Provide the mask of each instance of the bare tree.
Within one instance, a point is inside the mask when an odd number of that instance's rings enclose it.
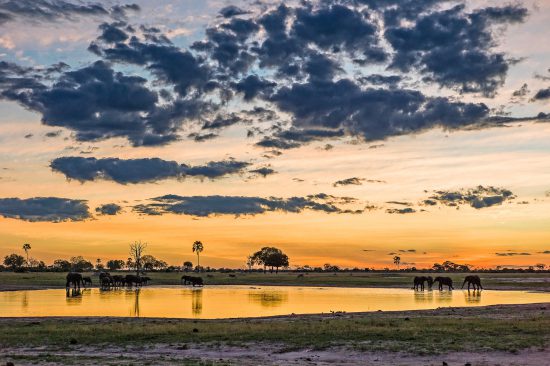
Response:
[[[130,255],[136,270],[136,275],[139,276],[142,265],[142,258],[146,248],[147,248],[147,243],[139,241],[135,241],[134,243],[130,244]]]

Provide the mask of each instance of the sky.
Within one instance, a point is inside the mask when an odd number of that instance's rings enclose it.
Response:
[[[132,1],[0,0],[0,256],[22,252],[22,243],[31,243],[30,256],[47,262],[80,254],[91,261],[128,258],[128,245],[137,240],[148,242],[147,253],[174,265],[196,258],[190,247],[195,240],[203,241],[202,266],[245,268],[246,256],[264,246],[276,246],[288,254],[292,266],[393,267],[393,256],[401,256],[401,267],[427,268],[447,260],[476,267],[550,265],[550,43],[542,41],[550,29],[549,1],[331,0],[305,2],[239,1]]]

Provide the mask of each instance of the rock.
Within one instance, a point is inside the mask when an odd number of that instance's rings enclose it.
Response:
[[[200,331],[196,328],[193,328],[193,333],[197,333]]]
[[[75,345],[79,343],[78,342],[77,339],[73,338],[72,337],[69,341],[69,342],[71,345]]]

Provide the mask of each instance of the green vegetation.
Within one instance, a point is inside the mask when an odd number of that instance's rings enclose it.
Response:
[[[377,313],[365,315],[290,317],[278,319],[210,320],[139,319],[72,319],[32,321],[0,321],[0,347],[15,347],[25,345],[58,346],[78,345],[83,346],[95,346],[106,344],[119,346],[132,345],[218,343],[232,345],[245,345],[251,343],[264,343],[299,349],[304,348],[324,348],[336,346],[345,346],[360,350],[379,351],[404,351],[412,353],[436,353],[452,351],[485,351],[489,350],[512,351],[533,347],[544,348],[550,337],[550,317],[539,308],[533,307],[523,309],[521,315],[509,317],[513,309],[504,307],[467,312],[457,316],[448,314],[449,310],[440,310],[428,312],[390,313]]]
[[[385,272],[364,272],[308,273],[301,276],[294,272],[265,273],[255,272],[235,272],[231,273],[209,272],[200,274],[204,279],[206,285],[283,285],[316,286],[365,287],[400,287],[407,288],[412,287],[413,276],[426,275],[438,275],[433,273]],[[550,291],[550,273],[479,273],[484,287],[488,289],[529,289]],[[65,280],[66,272],[30,272],[26,273],[0,272],[0,290],[32,288],[61,288],[65,286]],[[181,276],[185,273],[170,272],[151,272],[147,275],[152,278],[151,285],[179,285]],[[463,280],[468,273],[448,273],[444,275],[452,277],[456,288],[460,288]],[[97,278],[90,273],[83,273],[83,275],[91,276],[97,286]],[[120,272],[124,274],[129,272]]]

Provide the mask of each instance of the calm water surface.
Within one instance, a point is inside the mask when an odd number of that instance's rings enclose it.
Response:
[[[248,286],[209,286],[204,288],[172,287],[145,287],[137,290],[133,289],[101,290],[96,288],[83,290],[79,294],[71,293],[67,295],[64,289],[0,292],[0,317],[41,316],[120,316],[143,317],[198,318],[210,319],[215,318],[253,317],[291,314],[326,313],[333,311],[344,311],[348,312],[429,309],[440,307],[481,306],[499,304],[519,304],[543,302],[550,302],[550,294],[519,291],[494,291],[486,290],[479,292],[460,290],[439,292],[435,291],[416,292],[409,289],[369,288],[334,288],[271,286],[252,287]]]

